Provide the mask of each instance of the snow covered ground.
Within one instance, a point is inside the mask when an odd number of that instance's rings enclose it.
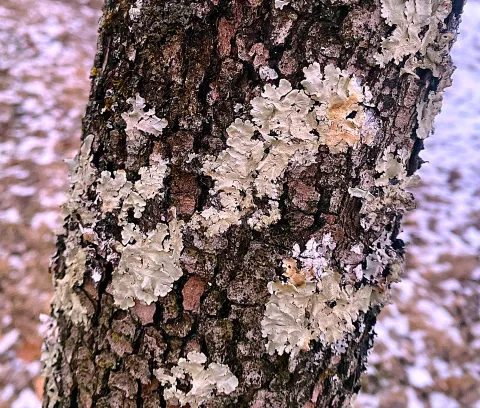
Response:
[[[47,311],[51,287],[48,264],[54,249],[54,240],[51,230],[58,225],[58,209],[65,196],[67,170],[62,160],[73,156],[78,147],[81,127],[80,121],[88,94],[88,76],[95,48],[96,29],[101,0],[1,0],[0,5],[0,181],[0,403],[0,408],[39,408],[42,383],[39,360],[41,341],[38,331],[38,314]],[[423,181],[415,190],[419,208],[406,218],[404,239],[410,242],[406,278],[394,290],[394,303],[383,312],[376,328],[378,335],[361,395],[357,401],[358,408],[386,407],[431,408],[480,407],[480,159],[480,3],[470,1],[467,5],[459,40],[454,49],[454,59],[458,68],[454,77],[454,86],[447,91],[443,112],[436,122],[437,133],[428,140],[422,158],[430,162],[419,171]]]

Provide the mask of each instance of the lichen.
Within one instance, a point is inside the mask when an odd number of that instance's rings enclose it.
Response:
[[[269,354],[277,353],[281,356],[284,352],[290,353],[292,358],[302,350],[309,350],[311,341],[322,341],[326,346],[341,341],[346,335],[354,331],[353,323],[357,320],[360,312],[365,312],[369,309],[372,287],[363,285],[358,290],[350,285],[342,285],[340,274],[328,271],[322,276],[318,278],[307,272],[295,272],[305,276],[305,282],[295,285],[296,281],[282,282],[269,282],[268,289],[271,295],[266,307],[265,314],[262,323],[262,335],[268,339],[266,347]]]
[[[393,31],[382,43],[382,52],[375,57],[381,67],[392,60],[399,65],[407,56],[403,71],[415,75],[414,69],[418,67],[429,68],[437,75],[437,66],[442,59],[442,54],[446,47],[438,47],[439,26],[444,26],[444,21],[451,12],[452,4],[451,0],[428,0],[424,1],[406,0],[382,0],[382,16],[390,26],[396,27]]]
[[[145,208],[147,200],[153,198],[157,195],[163,198],[164,192],[162,191],[164,178],[168,175],[169,170],[168,165],[168,160],[164,160],[160,155],[152,155],[150,158],[150,166],[141,167],[139,170],[140,179],[134,183],[127,181],[125,170],[118,170],[113,172],[113,178],[109,171],[103,171],[97,185],[96,189],[98,196],[102,203],[102,209],[103,217],[108,212],[121,208],[120,216],[121,224],[125,223],[128,210],[133,209],[135,218],[140,218]]]
[[[418,127],[416,132],[417,138],[424,139],[433,131],[434,118],[441,110],[443,90],[450,85],[450,78],[452,70],[449,52],[450,45],[455,36],[449,29],[445,21],[452,11],[452,0],[429,0],[421,2],[410,0],[405,2],[396,0],[382,0],[382,15],[388,24],[396,27],[391,35],[382,41],[382,52],[374,57],[382,68],[387,63],[392,60],[397,64],[403,63],[401,71],[418,77],[415,71],[419,68],[431,71],[437,82],[434,90],[429,91],[417,104],[417,119]]]
[[[280,220],[280,212],[278,203],[283,191],[282,183],[287,169],[314,164],[319,146],[326,143],[332,153],[338,153],[362,143],[370,143],[377,130],[377,125],[363,105],[365,91],[351,75],[331,65],[327,65],[323,74],[317,62],[304,69],[305,79],[302,83],[303,89],[294,89],[286,79],[280,79],[278,86],[266,84],[263,93],[251,101],[251,120],[237,118],[227,129],[227,148],[216,157],[207,156],[203,165],[203,172],[215,181],[212,191],[214,205],[205,209],[202,213],[193,217],[191,225],[197,228],[205,225],[207,237],[224,232],[232,225],[240,224],[244,216],[248,215],[247,223],[254,229],[259,230]],[[255,202],[267,199],[267,205],[260,208]]]
[[[183,246],[181,228],[183,223],[177,220],[174,207],[171,211],[172,220],[167,224],[161,223],[157,224],[156,229],[145,234],[140,231],[138,226],[130,223],[125,226],[122,232],[122,242],[124,246],[121,251],[121,257],[119,265],[114,271],[112,277],[112,291],[116,305],[123,309],[127,309],[135,305],[136,298],[149,305],[160,297],[164,297],[172,288],[173,283],[183,275],[179,260]]]
[[[182,407],[188,405],[193,408],[198,407],[212,398],[214,392],[227,395],[232,393],[238,386],[238,380],[226,365],[214,363],[210,363],[205,369],[207,358],[203,353],[195,352],[189,352],[186,359],[180,358],[177,365],[172,368],[169,375],[166,370],[161,368],[154,370],[154,374],[164,387],[164,395],[165,400],[177,400]],[[177,382],[188,380],[191,387],[188,392],[178,388]]]
[[[105,213],[110,212],[119,207],[121,201],[127,197],[132,187],[132,183],[127,180],[125,170],[119,170],[114,172],[114,178],[109,171],[104,171],[100,174],[100,178],[97,185],[97,191],[98,195],[102,200],[102,212]]]
[[[129,16],[131,20],[135,22],[139,20],[141,14],[141,10],[143,6],[143,0],[136,0],[135,5],[135,6],[132,5],[129,10]]]
[[[87,310],[82,304],[76,290],[83,282],[85,272],[86,254],[75,235],[68,238],[64,252],[65,262],[65,269],[63,278],[55,280],[55,290],[52,304],[54,316],[58,317],[61,312],[71,319],[74,324],[79,325],[88,325]]]
[[[147,111],[144,110],[146,106],[144,97],[143,99],[137,92],[136,97],[127,99],[127,103],[132,105],[132,109],[130,112],[124,113],[120,116],[126,121],[126,130],[127,140],[133,140],[138,136],[138,132],[141,131],[157,136],[161,135],[163,130],[168,124],[166,120],[155,116],[155,109],[151,109]]]
[[[275,8],[278,9],[283,9],[283,7],[289,4],[291,0],[275,0]]]
[[[91,134],[86,136],[81,146],[79,154],[72,160],[67,160],[70,172],[70,180],[71,184],[70,193],[68,198],[62,209],[63,219],[76,212],[84,225],[93,223],[95,218],[95,214],[88,206],[91,204],[86,195],[91,185],[95,182],[97,175],[97,171],[91,164],[93,157],[91,153],[92,145],[95,137]]]
[[[134,182],[128,181],[125,170],[103,171],[96,185],[97,196],[102,205],[101,217],[116,211],[121,229],[122,242],[112,245],[121,255],[119,263],[112,276],[112,292],[116,305],[123,309],[135,306],[135,299],[149,304],[166,295],[172,288],[173,283],[181,277],[183,273],[179,265],[180,252],[183,248],[181,229],[183,223],[176,220],[176,212],[173,207],[170,212],[171,220],[167,223],[158,223],[153,231],[143,232],[139,226],[129,220],[130,209],[134,218],[141,219],[148,201],[156,196],[163,197],[164,180],[169,171],[168,160],[163,159],[161,155],[155,153],[149,156],[149,166],[141,167],[138,172],[140,178]],[[144,107],[143,99],[142,99],[128,116],[134,122],[133,129],[151,132],[161,132],[153,128],[157,122],[152,118],[153,110],[146,113],[148,117],[141,119],[135,111]],[[127,133],[133,130],[128,128]]]
[[[434,130],[434,120],[436,116],[440,113],[443,99],[441,90],[440,92],[433,92],[429,94],[426,100],[421,100],[417,106],[418,116],[418,127],[416,133],[417,137],[421,139],[426,139]]]
[[[391,146],[386,148],[378,160],[375,169],[379,175],[374,180],[374,185],[367,189],[363,189],[359,187],[351,187],[347,190],[351,196],[357,197],[362,199],[362,207],[360,211],[361,218],[360,222],[362,227],[366,230],[372,229],[380,232],[385,224],[382,220],[384,210],[387,209],[403,212],[414,208],[414,200],[412,194],[407,191],[407,188],[417,183],[419,179],[417,175],[407,176],[406,168],[409,157],[409,152],[406,148],[397,150]]]
[[[57,380],[60,376],[60,371],[58,367],[58,364],[62,348],[59,339],[59,330],[57,326],[57,320],[53,317],[41,313],[40,318],[41,325],[39,331],[44,340],[42,347],[41,359],[42,365],[42,374],[45,379],[45,390],[48,401],[47,408],[54,408],[59,400],[59,390],[57,384]]]
[[[266,348],[269,354],[277,353],[281,355],[286,352],[293,358],[302,350],[309,350],[311,341],[321,341],[327,346],[335,345],[336,349],[340,349],[341,342],[346,336],[354,331],[353,323],[357,320],[361,312],[365,312],[369,309],[372,287],[363,285],[356,289],[350,284],[344,283],[340,274],[331,270],[327,265],[335,245],[328,233],[323,238],[321,244],[311,239],[305,250],[300,254],[299,247],[295,246],[293,252],[295,258],[284,260],[283,265],[287,282],[277,281],[268,283],[268,290],[271,295],[266,307],[264,317],[261,323],[263,337],[267,338]],[[299,269],[298,262],[302,265]]]

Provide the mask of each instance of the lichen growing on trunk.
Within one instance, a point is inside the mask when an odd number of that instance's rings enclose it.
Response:
[[[388,299],[389,285],[398,280],[403,244],[397,237],[402,213],[413,206],[412,197],[405,190],[419,164],[420,140],[428,134],[452,70],[447,52],[454,39],[461,7],[457,4],[439,17],[436,3],[427,3],[428,39],[417,32],[420,46],[389,58],[390,24],[401,25],[397,11],[409,3],[385,3],[382,17],[380,0],[353,2],[290,1],[198,2],[137,0],[105,1],[89,105],[84,121],[84,141],[73,171],[71,197],[65,208],[65,226],[52,267],[57,289],[44,356],[46,380],[45,406],[152,407],[187,404],[209,407],[339,407],[347,405],[358,389],[377,314]]]

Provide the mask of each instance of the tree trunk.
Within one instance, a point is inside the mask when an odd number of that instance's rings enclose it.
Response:
[[[189,2],[177,0],[106,0],[101,24],[98,51],[92,73],[92,89],[83,125],[83,146],[72,166],[72,194],[65,208],[65,232],[60,235],[52,268],[56,288],[50,317],[45,317],[44,371],[46,378],[44,406],[119,407],[347,407],[359,389],[359,379],[373,342],[375,318],[387,300],[389,285],[399,279],[403,243],[397,237],[403,212],[413,207],[413,197],[406,190],[422,160],[417,156],[440,108],[442,91],[449,83],[452,70],[449,51],[456,34],[462,3],[458,0],[383,1],[377,0],[250,0]]]

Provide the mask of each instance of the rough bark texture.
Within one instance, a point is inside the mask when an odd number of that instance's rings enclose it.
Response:
[[[418,67],[418,77],[402,71],[402,64],[388,63],[383,69],[374,61],[383,39],[393,31],[381,15],[381,3],[376,0],[294,0],[280,9],[271,1],[254,0],[189,2],[178,0],[159,1],[107,0],[101,22],[99,46],[92,74],[92,89],[83,126],[84,139],[92,134],[91,163],[98,173],[125,170],[128,181],[136,182],[141,168],[150,166],[152,153],[167,159],[169,171],[158,190],[163,192],[148,200],[140,219],[129,213],[127,219],[145,233],[170,220],[174,206],[177,219],[184,222],[180,265],[183,273],[169,293],[149,305],[137,300],[135,305],[125,310],[114,304],[112,293],[112,275],[121,260],[122,227],[118,220],[118,209],[106,214],[98,194],[99,183],[87,185],[80,207],[89,209],[93,219],[86,219],[78,208],[69,209],[52,268],[57,283],[65,277],[71,264],[66,253],[71,242],[82,247],[86,258],[72,290],[86,317],[75,322],[57,304],[49,335],[59,344],[54,353],[50,347],[44,406],[148,407],[179,406],[163,397],[165,386],[154,377],[155,368],[171,369],[191,351],[202,352],[212,362],[226,365],[240,382],[231,394],[217,392],[202,404],[207,407],[345,407],[359,390],[359,379],[373,342],[375,321],[401,256],[403,244],[397,237],[402,212],[412,206],[408,193],[377,206],[375,228],[362,228],[362,199],[349,192],[349,188],[369,189],[381,199],[385,193],[373,183],[386,148],[408,151],[407,172],[409,177],[421,164],[418,154],[424,144],[417,136],[419,105],[447,84],[452,68],[447,52],[439,64],[440,74]],[[322,69],[330,63],[359,79],[372,92],[371,109],[380,127],[371,143],[349,146],[344,152],[332,153],[327,145],[320,145],[313,165],[289,166],[280,183],[283,191],[279,200],[281,219],[258,231],[251,228],[245,220],[210,238],[201,230],[188,227],[192,216],[214,205],[210,192],[215,182],[201,170],[204,157],[215,157],[226,148],[226,128],[250,109],[250,101],[261,92],[268,81],[260,77],[259,68],[269,66],[298,89],[303,78],[302,68],[318,61]],[[310,341],[309,350],[302,350],[294,357],[267,353],[261,324],[270,295],[266,284],[284,279],[281,262],[291,258],[295,244],[303,250],[310,239],[329,234],[336,244],[330,255],[328,268],[341,274],[343,284],[371,286],[380,298],[354,322],[355,330],[346,336],[346,349],[339,353],[324,341]],[[169,124],[159,135],[139,131],[137,143],[129,145],[124,117],[137,93]],[[381,274],[372,279],[352,273],[353,265],[365,265],[368,255],[379,249],[389,254]],[[454,38],[462,5],[455,1],[439,35],[450,34],[447,50]],[[389,238],[383,248],[371,247],[386,232]],[[254,204],[260,209],[265,203],[259,198]],[[188,379],[179,388],[189,391]],[[359,253],[350,250],[360,243]]]

